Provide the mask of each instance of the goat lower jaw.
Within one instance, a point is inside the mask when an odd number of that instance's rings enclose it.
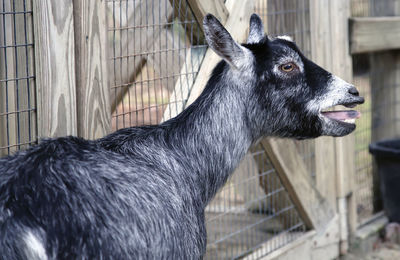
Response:
[[[320,112],[321,116],[329,120],[332,120],[340,123],[343,124],[351,126],[355,124],[355,120],[361,116],[360,112],[353,110],[343,110],[339,111],[324,111]]]

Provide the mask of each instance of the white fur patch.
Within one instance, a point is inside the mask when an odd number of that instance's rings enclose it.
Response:
[[[25,252],[27,259],[35,259],[46,260],[48,259],[44,246],[38,237],[34,235],[31,231],[28,231],[24,238],[24,241],[26,245]]]
[[[281,35],[283,36],[278,36],[275,38],[285,40],[287,41],[294,42],[293,38],[291,36],[285,35]]]
[[[348,92],[352,85],[351,85],[342,79],[336,76],[332,75],[332,79],[328,82],[328,90],[326,94],[322,97],[320,97],[315,100],[310,101],[307,105],[308,110],[315,112],[320,112],[321,110],[329,108],[336,105],[342,100],[346,99]]]

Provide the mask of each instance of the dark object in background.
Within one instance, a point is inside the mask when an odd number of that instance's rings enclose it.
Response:
[[[370,153],[374,155],[377,165],[380,178],[382,196],[385,210],[390,222],[400,222],[400,139],[392,139],[390,140],[385,140],[370,144],[369,149]]]

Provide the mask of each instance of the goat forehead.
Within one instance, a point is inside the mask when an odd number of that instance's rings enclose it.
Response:
[[[301,58],[298,52],[291,48],[291,47],[280,44],[276,46],[273,51],[273,55],[272,59],[276,62],[278,63],[288,61],[302,62]]]

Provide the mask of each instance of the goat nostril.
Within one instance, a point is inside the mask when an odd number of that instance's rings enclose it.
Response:
[[[352,87],[347,91],[351,94],[357,96],[359,96],[359,93],[357,89],[353,86],[354,87]]]

